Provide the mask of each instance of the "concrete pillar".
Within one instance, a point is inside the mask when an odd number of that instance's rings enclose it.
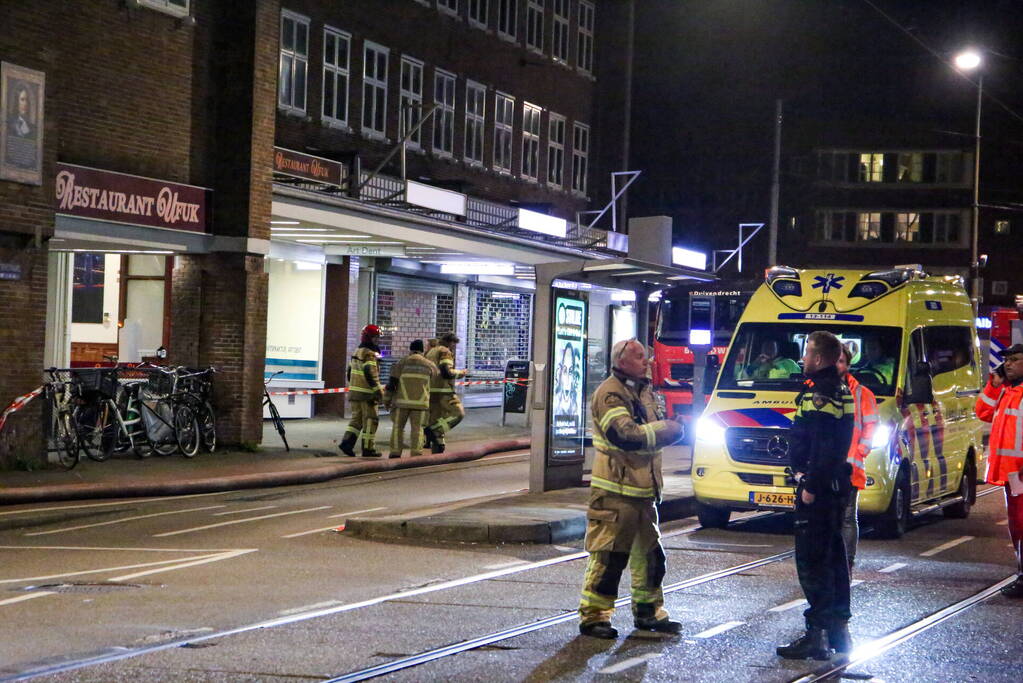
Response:
[[[343,387],[346,383],[345,375],[348,357],[353,349],[349,348],[349,316],[351,300],[354,296],[351,286],[351,257],[344,257],[344,262],[340,264],[327,263],[326,268],[325,301],[324,308],[322,377],[326,387],[331,388]],[[345,406],[345,394],[327,394],[315,398],[315,414],[343,417]]]

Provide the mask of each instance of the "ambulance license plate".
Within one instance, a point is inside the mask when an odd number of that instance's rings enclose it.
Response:
[[[750,492],[749,497],[750,502],[759,505],[767,507],[788,508],[795,508],[795,493],[780,493]]]

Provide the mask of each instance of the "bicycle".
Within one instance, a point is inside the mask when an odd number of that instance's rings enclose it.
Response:
[[[59,464],[66,470],[72,470],[80,461],[81,447],[74,419],[74,410],[79,402],[78,387],[70,378],[64,376],[64,372],[54,368],[49,368],[45,371],[51,378],[45,385],[46,405],[48,412],[47,452],[56,452]]]
[[[287,441],[284,426],[278,411],[268,391],[268,385],[271,380],[278,375],[285,371],[276,371],[264,380],[264,392],[263,407],[268,407],[272,421],[284,444],[287,453],[291,451]]]
[[[213,374],[217,371],[212,367],[202,370],[193,370],[179,366],[177,382],[182,394],[182,399],[189,404],[195,414],[198,421],[201,446],[208,452],[213,453],[216,447],[216,415],[209,399],[212,393],[212,384]]]

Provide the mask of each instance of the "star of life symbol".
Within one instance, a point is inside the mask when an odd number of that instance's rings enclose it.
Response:
[[[829,273],[824,276],[815,276],[812,288],[821,288],[823,294],[828,294],[831,289],[840,289],[843,287],[842,282],[845,278],[845,276],[838,276],[833,273]]]

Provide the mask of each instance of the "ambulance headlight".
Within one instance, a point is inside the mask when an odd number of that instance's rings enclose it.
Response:
[[[891,436],[891,429],[888,425],[880,424],[873,433],[871,445],[872,449],[884,448],[887,447]]]
[[[711,444],[719,445],[724,443],[725,439],[725,428],[716,421],[708,417],[702,417],[697,420],[695,437],[699,440]]]

